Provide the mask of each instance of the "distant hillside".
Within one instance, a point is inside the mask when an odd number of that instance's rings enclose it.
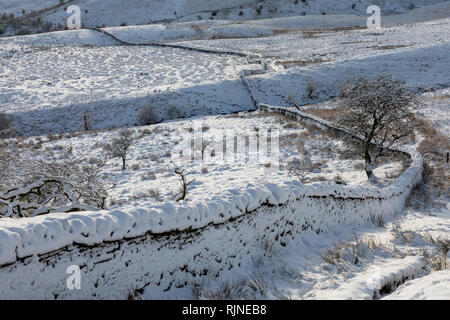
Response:
[[[263,1],[255,0],[32,0],[1,0],[0,5],[0,34],[7,35],[24,34],[49,31],[63,28],[67,15],[64,9],[73,4],[78,5],[82,10],[82,22],[85,27],[100,26],[113,26],[128,25],[205,20],[250,20],[305,15],[327,15],[334,14],[357,15],[366,15],[366,8],[373,3],[380,6],[383,14],[389,15],[407,12],[413,9],[442,2],[442,0],[352,0],[267,0]]]

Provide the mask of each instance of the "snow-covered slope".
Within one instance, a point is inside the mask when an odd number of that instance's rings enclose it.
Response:
[[[450,269],[445,269],[421,278],[408,282],[403,285],[394,293],[384,298],[387,300],[450,300]]]
[[[34,1],[20,0],[3,0],[0,4],[0,12],[33,18],[39,17],[43,20],[58,24],[64,24],[67,17],[65,10],[70,4],[78,5],[82,10],[82,21],[85,26],[118,26],[122,24],[133,25],[161,22],[209,20],[249,20],[304,15],[323,15],[338,14],[366,16],[366,10],[369,5],[380,5],[383,14],[388,15],[403,13],[425,6],[443,2],[442,0],[400,0],[396,1],[380,0],[345,0],[341,1],[327,0],[267,0],[263,1],[253,0],[230,0],[226,1],[216,0],[135,0],[131,1],[113,0],[66,0],[63,5],[57,0],[38,0]]]
[[[176,106],[183,109],[188,116],[226,113],[253,108],[252,102],[240,80],[240,73],[245,70],[258,69],[260,64],[249,64],[244,57],[210,54],[179,49],[141,46],[128,47],[99,32],[90,30],[78,30],[0,39],[0,88],[0,110],[14,117],[15,126],[23,134],[55,133],[77,130],[84,111],[90,110],[95,129],[136,124],[137,110],[145,105],[163,101],[162,114],[167,106]],[[309,37],[299,30],[278,34],[276,29],[288,25],[295,27],[302,24],[303,17],[291,17],[229,25],[225,25],[218,22],[189,24],[183,23],[168,27],[161,25],[105,28],[105,30],[124,40],[141,43],[151,41],[178,41],[184,46],[196,47],[263,55],[270,66],[268,74],[250,77],[249,82],[258,101],[276,105],[286,105],[285,97],[291,94],[299,104],[329,100],[335,93],[336,80],[364,72],[368,74],[382,70],[392,70],[412,87],[422,90],[444,88],[448,82],[448,36],[446,30],[450,23],[450,19],[387,28],[375,33],[370,30],[337,30],[319,29]],[[275,35],[259,38],[233,38],[241,30],[253,35],[258,29]],[[308,99],[305,89],[310,81],[317,85],[316,97]],[[220,35],[226,39],[209,40]],[[201,40],[190,40],[197,35]],[[196,32],[200,28],[203,34]]]

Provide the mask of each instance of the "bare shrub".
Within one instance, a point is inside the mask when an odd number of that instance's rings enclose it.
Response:
[[[146,191],[135,194],[128,199],[131,200],[138,200],[144,198],[151,198],[158,202],[162,201],[161,195],[158,189],[156,188],[151,188]]]
[[[26,35],[32,34],[31,33],[30,29],[26,28],[20,28],[16,33],[17,36],[21,36]]]
[[[309,99],[313,99],[317,97],[316,96],[315,94],[317,89],[317,84],[313,83],[315,82],[308,81],[306,84],[305,91],[306,95]]]
[[[120,157],[122,160],[122,170],[126,170],[126,161],[127,153],[129,148],[133,143],[136,138],[133,130],[127,129],[121,129],[119,133],[118,137],[114,138],[110,143],[105,144],[103,148],[107,155],[113,158]]]
[[[205,152],[210,145],[212,145],[213,141],[211,140],[206,140],[202,138],[201,138],[194,140],[194,145],[196,149],[197,150],[201,152],[201,159],[204,159]]]
[[[151,197],[158,201],[162,201],[161,195],[158,189],[156,188],[151,188],[150,190],[149,188],[149,193]]]
[[[10,117],[5,114],[0,112],[0,138],[7,138],[11,137],[15,134],[15,130],[12,124]]]
[[[416,117],[415,122],[420,133],[424,137],[419,146],[418,150],[424,157],[423,183],[415,192],[416,203],[413,205],[418,206],[424,204],[433,206],[441,204],[437,201],[439,197],[443,196],[445,197],[450,195],[450,171],[448,170],[447,155],[450,149],[450,141],[449,136],[437,130],[435,123],[417,118]]]
[[[11,125],[11,122],[8,117],[4,113],[0,113],[0,131],[8,129]]]
[[[450,250],[450,240],[449,238],[445,238],[439,237],[436,241],[436,242],[438,245],[440,250],[446,255],[447,255]]]
[[[305,112],[309,113],[326,120],[331,121],[336,121],[342,116],[343,110],[336,108],[309,108],[304,110]]]
[[[144,289],[132,289],[134,290],[130,290],[127,297],[127,300],[143,300],[143,298],[142,296],[144,292]]]
[[[100,171],[104,165],[104,161],[96,158],[84,158],[72,159],[68,157],[39,160],[23,160],[19,162],[10,163],[7,173],[2,172],[1,177],[3,184],[2,190],[0,190],[0,217],[29,217],[54,212],[66,212],[104,209],[107,192],[105,185],[100,178]]]
[[[145,172],[145,173],[141,175],[141,180],[156,180],[156,176],[154,172],[150,171],[149,171]]]
[[[171,106],[167,109],[166,113],[169,119],[174,119],[185,118],[186,116],[186,114],[179,108],[175,106]]]
[[[415,106],[417,102],[417,96],[406,88],[403,81],[396,80],[391,76],[378,76],[371,80],[363,78],[352,78],[344,82],[340,88],[339,93],[339,105],[344,111],[344,115],[337,121],[341,126],[358,135],[364,139],[356,144],[365,161],[365,169],[368,179],[372,178],[374,167],[381,156],[392,146],[401,139],[410,135],[414,132],[414,127],[411,121],[413,117],[411,111],[411,107]],[[354,143],[357,141],[353,140],[350,142]]]
[[[413,120],[418,130],[424,137],[419,146],[418,149],[423,155],[428,155],[432,157],[434,156],[438,159],[442,161],[446,161],[446,154],[450,149],[450,141],[449,136],[442,132],[438,131],[437,126],[434,122],[428,121],[415,116]]]
[[[446,269],[450,267],[450,265],[447,259],[447,254],[442,253],[444,252],[439,252],[439,253],[432,256],[429,252],[428,250],[424,249],[423,252],[423,256],[426,262],[434,271],[438,271]]]
[[[230,300],[245,299],[247,296],[246,290],[247,288],[245,280],[240,281],[223,282],[217,287],[213,289],[209,289],[205,283],[199,284],[194,284],[192,288],[192,292],[194,296],[198,299],[219,300]]]
[[[398,225],[394,225],[391,231],[392,235],[397,239],[399,239],[401,243],[406,244],[410,243],[413,239],[415,234],[413,233],[415,232],[405,230],[401,230],[399,226]]]
[[[264,257],[272,258],[273,257],[277,256],[280,252],[279,247],[276,242],[267,235],[266,235],[259,239],[258,241],[258,245],[259,247],[262,251]]]
[[[374,225],[378,227],[384,227],[385,223],[384,217],[381,215],[374,214],[370,214],[369,219],[372,223]]]
[[[261,295],[262,297],[266,297],[268,293],[269,289],[267,284],[262,274],[260,273],[252,273],[248,279],[246,280],[246,284],[248,288],[252,290],[254,294],[255,293]]]
[[[335,265],[340,261],[341,255],[341,250],[342,248],[338,245],[336,245],[331,248],[326,250],[321,256],[323,261],[328,264]]]
[[[155,124],[161,122],[161,118],[160,117],[153,106],[147,106],[140,109],[137,116],[139,121],[141,125],[148,125]]]
[[[284,124],[283,128],[284,127],[286,129],[298,129],[300,126],[300,124],[296,122],[291,122]]]
[[[308,182],[307,175],[308,175],[311,168],[310,166],[310,162],[304,159],[296,159],[288,163],[287,167],[289,174],[293,175],[298,178],[300,182],[304,183]]]

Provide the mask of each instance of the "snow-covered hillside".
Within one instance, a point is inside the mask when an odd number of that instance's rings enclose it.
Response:
[[[236,0],[126,0],[1,0],[0,7],[0,92],[0,298],[61,299],[85,298],[206,299],[449,299],[450,233],[450,182],[448,156],[450,145],[450,1],[402,0],[282,0],[278,1]],[[364,150],[352,142],[364,141],[357,133],[338,127],[346,108],[337,92],[344,81],[354,76],[370,77],[390,74],[418,99],[407,119],[414,127],[383,154],[375,164],[364,160]],[[80,5],[85,29],[28,34],[63,27],[67,5]],[[82,290],[69,291],[65,285],[67,265],[80,265],[84,279]],[[382,8],[382,29],[366,28],[366,7],[374,3]]]
[[[30,2],[26,0],[3,0],[0,4],[0,14],[13,14],[17,17],[34,20],[38,18],[43,21],[63,26],[68,16],[65,10],[69,5],[78,5],[82,11],[82,23],[85,27],[131,25],[183,21],[216,20],[232,20],[237,21],[308,15],[340,15],[367,16],[366,10],[369,5],[380,5],[383,15],[390,15],[408,12],[428,5],[432,5],[445,1],[439,0],[403,0],[399,1],[377,0],[347,0],[343,1],[323,0],[267,0],[263,1],[253,0],[236,0],[230,1],[208,0],[135,0],[131,1],[113,0],[67,0],[63,2],[56,0],[39,0]],[[449,14],[435,9],[432,15],[428,14],[428,19],[433,19],[445,17]],[[5,34],[10,34],[6,27]]]
[[[97,31],[78,30],[0,39],[0,84],[2,88],[0,111],[11,114],[20,133],[27,135],[79,131],[85,111],[89,113],[95,129],[138,124],[137,114],[143,106],[156,103],[159,114],[164,119],[171,119],[166,110],[171,106],[178,107],[187,116],[227,113],[255,108],[241,81],[240,74],[247,70],[259,70],[260,64],[249,63],[245,57],[226,54],[220,55],[175,48],[144,46],[133,47],[120,45],[116,40]],[[387,69],[392,70],[410,86],[421,92],[447,88],[450,62],[448,52],[448,33],[449,19],[392,27],[376,32],[354,28],[319,28],[304,30],[295,26],[304,24],[301,17],[246,22],[238,26],[217,24],[181,26],[180,30],[165,26],[114,27],[104,29],[120,39],[135,43],[146,43],[150,41],[169,42],[192,47],[261,55],[269,67],[265,74],[249,77],[248,84],[259,102],[280,105],[290,105],[285,97],[290,96],[299,104],[327,101],[336,95],[336,82],[361,72],[368,74]],[[324,18],[310,19],[317,24],[340,24],[339,16]],[[264,37],[253,38],[255,26],[268,34]],[[292,30],[288,33],[276,31],[290,24]],[[313,85],[315,92],[307,94],[307,86]]]

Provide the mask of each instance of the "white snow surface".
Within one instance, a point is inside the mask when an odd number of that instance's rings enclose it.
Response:
[[[352,199],[357,198],[363,212],[375,210],[379,214],[388,215],[401,210],[411,189],[420,180],[421,168],[421,157],[415,152],[411,150],[412,164],[393,184],[383,188],[342,186],[327,182],[304,185],[297,181],[291,181],[280,184],[269,183],[248,187],[243,190],[230,190],[208,200],[182,204],[163,203],[163,204],[143,207],[130,205],[125,206],[119,210],[62,214],[57,213],[22,220],[4,219],[0,220],[0,264],[14,263],[17,259],[53,251],[75,243],[93,245],[105,242],[141,236],[147,233],[161,233],[202,228],[212,223],[219,224],[259,209],[264,203],[277,206],[295,201],[304,197],[327,197],[348,200],[348,206],[353,206]],[[346,208],[332,206],[331,211],[340,212]],[[326,126],[327,122],[310,116],[311,121],[318,121]],[[315,210],[323,210],[319,207]]]
[[[281,258],[299,268],[307,268],[309,261],[318,261],[317,252],[331,245],[332,240],[344,240],[352,233],[376,235],[389,240],[388,232],[367,228],[367,219],[373,212],[402,222],[402,227],[417,233],[427,231],[447,238],[449,233],[449,209],[430,214],[408,210],[405,217],[391,217],[401,211],[411,188],[421,179],[421,157],[412,150],[412,165],[390,185],[382,188],[355,185],[343,186],[328,182],[305,185],[283,177],[276,181],[259,183],[230,179],[219,192],[210,195],[199,186],[192,201],[180,204],[131,202],[108,211],[73,213],[60,213],[20,220],[0,219],[0,297],[23,297],[23,289],[29,298],[74,298],[63,287],[66,266],[73,263],[85,263],[92,284],[113,269],[114,275],[105,279],[105,287],[118,280],[121,286],[146,285],[145,277],[161,280],[168,293],[151,286],[144,293],[145,298],[192,298],[184,283],[188,277],[176,268],[198,271],[210,267],[210,249],[219,268],[230,268],[229,272],[221,271],[225,278],[242,274],[250,264],[249,256],[257,251],[257,237],[267,233],[266,229],[278,223],[272,235],[281,234],[284,250]],[[254,1],[245,2],[242,17],[238,14],[241,9],[222,1],[202,2],[202,17],[209,17],[217,9],[218,20],[105,29],[129,42],[177,42],[182,45],[255,53],[264,56],[270,67],[267,74],[248,77],[248,83],[258,102],[286,106],[288,94],[301,103],[327,101],[337,94],[335,83],[355,74],[372,74],[377,71],[392,70],[414,89],[428,92],[423,95],[426,101],[418,112],[436,122],[442,131],[448,133],[449,87],[449,2],[429,1],[379,1],[384,12],[403,14],[382,18],[387,27],[380,30],[316,30],[309,37],[300,29],[311,28],[361,26],[365,21],[366,0],[349,13],[350,2],[315,1],[306,14],[327,12],[327,16],[298,16],[300,9],[287,5],[274,13],[268,0],[260,18],[280,18],[236,23],[235,19],[254,19]],[[240,57],[202,54],[172,48],[126,47],[96,31],[80,30],[0,39],[0,110],[17,117],[14,122],[21,132],[28,135],[60,132],[79,127],[82,111],[89,109],[98,129],[136,124],[137,109],[158,100],[165,102],[159,110],[163,115],[168,105],[181,106],[188,116],[223,113],[250,109],[252,103],[238,75],[244,70],[259,68]],[[373,258],[373,265],[379,268],[381,285],[408,280],[383,299],[449,299],[449,270],[427,273],[423,258],[415,253],[402,259],[386,256]],[[89,11],[82,21],[87,25],[116,26],[125,21],[129,24],[163,20],[194,21],[199,13],[191,10],[193,4],[200,6],[198,1],[177,1],[175,15],[173,1],[140,1],[131,6],[128,1],[81,1],[70,1]],[[331,299],[372,299],[375,291],[367,286],[368,271],[349,271],[345,279],[314,269],[308,274],[312,290],[306,291],[297,283],[284,288],[292,298]],[[152,237],[166,233],[193,230],[201,232],[192,245],[180,242],[176,236],[160,253],[157,240],[135,240],[150,233]],[[90,285],[77,297],[92,298],[94,293],[107,298],[124,298],[127,293],[97,289]],[[20,15],[22,7],[31,11],[28,1],[7,0],[0,2],[0,9]],[[65,18],[64,10],[43,10],[42,17],[58,23]],[[52,264],[34,286],[33,271],[23,278],[24,270],[41,271],[43,263]],[[296,213],[292,230],[278,224],[290,213]],[[315,82],[318,89],[314,98],[305,97],[307,82]],[[58,1],[33,1],[33,10],[49,8]],[[400,251],[417,250],[425,244],[416,236],[420,245],[400,246]],[[133,261],[129,276],[120,271],[124,262]],[[436,4],[409,11],[411,2],[420,7],[426,4]],[[90,138],[82,138],[77,147],[82,149]],[[314,117],[309,117],[326,127],[331,124]],[[84,246],[89,246],[90,258],[82,254]],[[206,189],[217,182],[211,180],[203,185]],[[273,107],[277,110],[292,112],[287,108]],[[351,198],[362,198],[356,206]],[[329,12],[348,15],[328,16]],[[284,233],[293,230],[294,235],[288,236]],[[229,221],[239,217],[235,225]],[[155,272],[144,266],[154,266]],[[236,226],[244,219],[243,227]],[[114,255],[117,249],[123,256]]]
[[[0,85],[3,89],[0,95],[0,110],[13,116],[16,128],[24,135],[33,135],[73,131],[79,128],[83,113],[87,110],[92,114],[94,129],[133,125],[137,123],[137,112],[144,106],[161,102],[157,107],[164,118],[167,107],[173,105],[183,110],[187,116],[226,113],[254,108],[239,76],[244,70],[259,70],[260,64],[251,64],[243,57],[202,53],[178,49],[143,46],[131,47],[124,46],[97,31],[79,30],[0,39]],[[287,105],[286,97],[291,95],[299,105],[329,100],[336,95],[336,84],[355,74],[376,74],[382,70],[395,70],[396,76],[406,80],[406,84],[417,90],[440,90],[447,87],[450,70],[448,35],[449,19],[391,27],[374,32],[370,30],[320,30],[311,38],[298,31],[256,38],[205,40],[189,40],[193,36],[182,29],[153,26],[141,26],[104,29],[122,39],[135,42],[188,40],[176,43],[188,46],[262,55],[269,66],[269,73],[247,77],[247,82],[257,101],[277,105]],[[233,37],[234,31],[228,25],[215,22],[198,26],[200,30],[207,25],[207,38],[223,27],[227,37]],[[307,96],[305,88],[312,82],[318,90],[311,96]],[[445,114],[448,105],[444,99],[443,103],[431,103]],[[264,20],[261,25],[279,25],[282,21]],[[285,22],[294,25],[299,18],[294,17]],[[249,24],[235,25],[248,31]]]
[[[379,0],[364,0],[356,2],[352,0],[335,1],[331,0],[299,1],[295,4],[292,0],[230,0],[226,1],[212,0],[205,1],[199,0],[107,0],[71,0],[60,6],[58,0],[35,0],[31,2],[27,0],[3,0],[0,4],[0,12],[12,13],[18,16],[24,15],[22,9],[25,9],[25,16],[32,14],[46,21],[63,24],[68,16],[64,10],[70,5],[78,5],[82,11],[82,21],[84,26],[118,26],[124,23],[130,25],[160,22],[190,21],[214,19],[243,21],[248,20],[305,15],[334,15],[332,14],[366,16],[366,10],[369,5],[379,5],[383,15],[404,14],[413,13],[417,16],[422,15],[424,11],[428,13],[428,19],[435,19],[443,14],[442,10],[432,10],[433,6],[441,6],[447,4],[441,0],[399,0],[395,1]]]
[[[423,277],[407,282],[401,286],[393,293],[383,298],[385,300],[450,300],[450,269],[440,270]]]

